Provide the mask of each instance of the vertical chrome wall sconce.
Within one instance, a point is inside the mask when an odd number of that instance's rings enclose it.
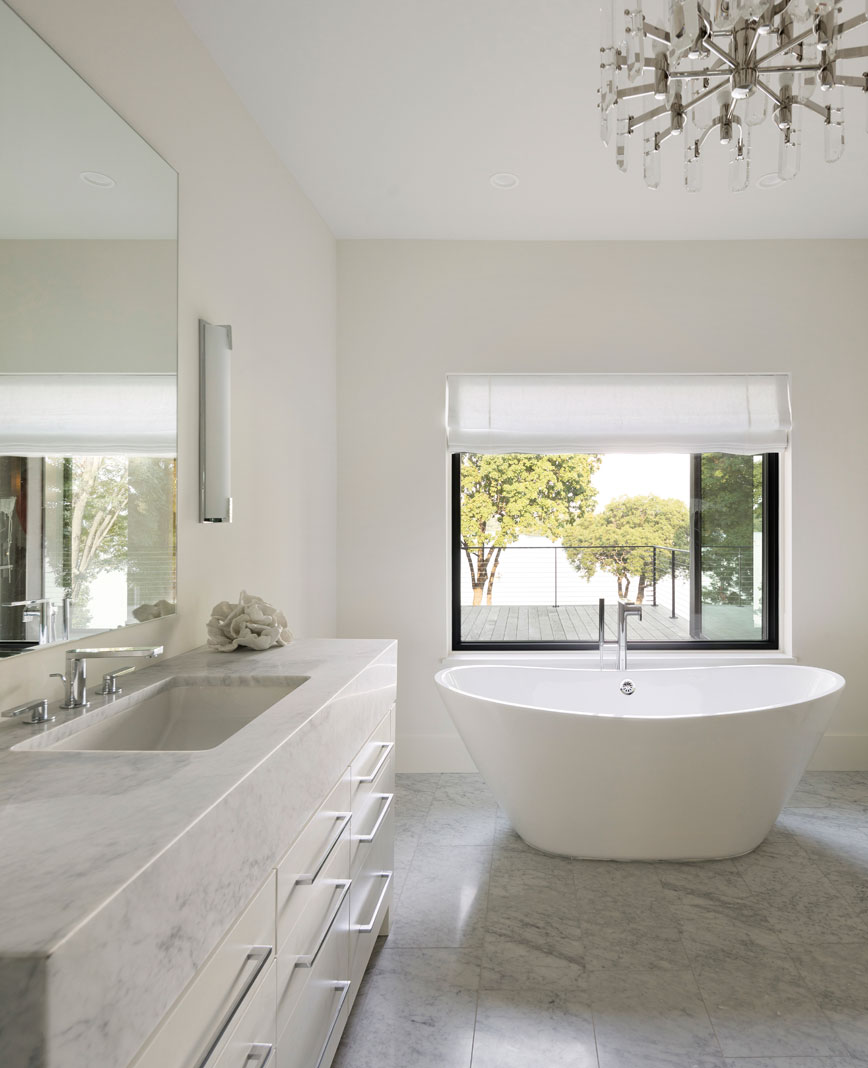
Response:
[[[232,503],[230,483],[231,449],[230,427],[231,421],[230,397],[232,336],[231,326],[211,324],[199,319],[200,366],[200,521],[210,523],[232,522]]]

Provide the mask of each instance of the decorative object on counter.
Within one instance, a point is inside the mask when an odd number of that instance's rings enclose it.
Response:
[[[221,602],[213,608],[211,618],[207,624],[208,646],[218,651],[230,652],[241,646],[262,650],[275,646],[285,646],[293,637],[287,626],[287,620],[284,614],[269,603],[242,590],[237,603]]]
[[[229,325],[214,325],[199,319],[200,363],[200,521],[208,523],[232,522],[232,503],[230,483],[231,457],[230,438],[231,416],[230,404],[232,331]]]
[[[131,611],[133,616],[137,621],[143,622],[168,615],[174,614],[176,610],[176,606],[172,603],[164,599],[160,599],[154,603],[144,603]]]

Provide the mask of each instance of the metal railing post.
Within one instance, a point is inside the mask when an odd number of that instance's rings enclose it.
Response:
[[[675,550],[672,548],[671,555],[671,618],[676,619],[675,602],[675,590],[676,586],[675,571]]]
[[[657,569],[657,548],[655,545],[652,550],[652,590],[653,606],[657,608],[657,596],[656,583],[657,577],[656,573]]]
[[[557,549],[555,546],[554,553],[554,607],[558,608],[558,572]]]

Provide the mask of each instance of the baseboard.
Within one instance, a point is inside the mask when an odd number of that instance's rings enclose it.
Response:
[[[809,765],[809,770],[840,770],[844,771],[861,770],[868,770],[868,734],[825,734],[817,750]]]
[[[397,740],[397,771],[410,773],[475,772],[476,767],[458,735],[412,735],[403,737],[399,734]],[[809,770],[868,770],[868,734],[827,734],[822,740],[809,766]]]
[[[476,767],[460,738],[456,735],[413,735],[403,736],[399,733],[396,739],[396,770],[400,773],[476,772]]]

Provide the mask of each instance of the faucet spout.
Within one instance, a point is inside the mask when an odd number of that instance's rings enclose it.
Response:
[[[618,649],[617,670],[622,671],[627,670],[627,621],[630,616],[637,616],[640,621],[642,620],[642,606],[620,601],[618,615]]]
[[[163,646],[146,646],[140,647],[77,649],[69,650],[66,654],[66,673],[62,676],[66,685],[65,701],[59,706],[66,709],[86,707],[88,703],[86,691],[86,664],[88,659],[97,658],[116,658],[139,657],[156,658],[163,654]]]

